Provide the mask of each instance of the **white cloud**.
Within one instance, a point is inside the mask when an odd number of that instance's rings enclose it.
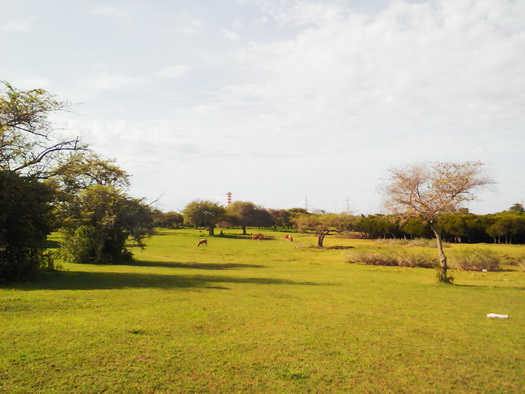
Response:
[[[525,124],[525,24],[525,0],[395,0],[391,1],[317,0],[241,0],[203,7],[199,2],[155,2],[116,6],[114,1],[91,9],[92,15],[118,17],[118,30],[113,19],[71,17],[65,25],[39,8],[38,18],[49,20],[38,47],[23,34],[13,34],[7,50],[20,55],[5,58],[6,78],[18,87],[25,87],[21,80],[53,90],[66,99],[87,103],[79,108],[85,118],[63,129],[80,131],[97,152],[117,158],[121,166],[132,173],[137,195],[164,193],[172,199],[168,209],[182,208],[184,199],[212,198],[231,190],[235,196],[273,208],[286,207],[308,196],[312,206],[332,210],[335,202],[350,196],[357,211],[375,211],[376,184],[389,167],[417,160],[455,160],[478,159],[495,164],[504,177],[518,179],[524,165],[522,129]],[[38,70],[21,54],[38,49]],[[68,54],[67,66],[57,67],[56,53]],[[517,201],[524,196],[522,184],[512,189]],[[260,176],[253,176],[253,168],[265,170]],[[7,20],[20,19],[14,13]]]
[[[141,85],[145,83],[145,80],[142,78],[132,76],[121,73],[112,72],[104,71],[100,71],[86,78],[85,82],[85,86],[91,89],[101,91],[106,91],[117,90],[133,86]]]
[[[156,76],[160,77],[161,78],[179,78],[183,76],[188,72],[189,68],[188,66],[184,65],[173,65],[171,66],[167,66],[163,67],[157,71]]]
[[[241,36],[237,33],[231,30],[227,29],[222,29],[222,33],[225,39],[232,41],[239,41],[241,38]]]
[[[185,35],[194,35],[202,31],[204,24],[202,20],[193,16],[187,12],[180,12],[173,16],[172,21],[172,25],[171,29],[176,32],[181,33]]]
[[[107,4],[102,4],[104,5],[100,5],[96,6],[90,10],[91,14],[100,16],[119,17],[123,15],[123,11],[112,6]]]
[[[302,30],[293,39],[252,45],[240,52],[237,61],[238,68],[249,82],[230,86],[225,92],[228,102],[235,96],[238,103],[257,102],[266,104],[275,112],[281,112],[289,124],[294,113],[298,120],[311,120],[315,118],[322,122],[338,119],[342,127],[348,129],[354,126],[373,128],[382,122],[390,128],[401,127],[409,118],[414,125],[430,121],[456,123],[462,127],[518,126],[523,124],[525,99],[521,93],[525,88],[525,35],[523,31],[509,32],[492,18],[488,18],[497,8],[499,17],[510,20],[515,10],[512,2],[497,5],[494,1],[474,2],[457,1],[454,8],[446,1],[426,2],[422,4],[405,1],[397,1],[373,19],[349,12],[332,3],[298,3],[284,14],[280,11],[275,14],[287,23],[310,23],[309,27]]]
[[[30,30],[36,18],[35,16],[31,16],[29,19],[23,20],[13,20],[8,22],[1,26],[0,31],[9,32],[24,32]]]

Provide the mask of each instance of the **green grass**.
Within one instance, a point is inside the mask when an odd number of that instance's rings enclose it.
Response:
[[[347,265],[345,256],[350,250],[382,247],[371,241],[327,237],[325,250],[315,249],[313,236],[294,235],[295,243],[284,242],[280,233],[273,233],[275,240],[254,241],[237,236],[209,238],[209,246],[196,246],[201,235],[195,230],[166,230],[151,239],[146,250],[133,249],[138,261],[132,265],[104,266],[65,264],[66,272],[46,274],[42,281],[0,288],[0,392],[207,392],[301,392],[305,391],[400,392],[520,392],[525,385],[525,273],[513,265],[500,272],[452,272],[456,285],[439,285],[431,269]],[[486,245],[482,246],[513,257],[525,254],[524,246]],[[509,314],[511,319],[487,319],[490,312]]]

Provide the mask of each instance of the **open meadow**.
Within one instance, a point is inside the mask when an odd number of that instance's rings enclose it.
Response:
[[[326,237],[324,249],[314,248],[315,236],[294,233],[294,243],[283,240],[284,233],[264,233],[275,238],[253,241],[236,230],[225,230],[225,237],[207,237],[208,245],[196,247],[202,235],[196,230],[159,230],[143,250],[133,246],[136,261],[127,265],[84,265],[64,264],[64,272],[46,273],[40,281],[0,287],[0,392],[330,392],[522,392],[525,385],[525,274],[516,266],[506,266],[500,272],[475,272],[453,271],[454,285],[438,284],[433,269],[370,266],[346,263],[348,251],[389,247],[371,241]],[[482,246],[510,256],[524,256],[525,246],[487,245]],[[509,319],[490,319],[488,313],[509,314]],[[450,249],[468,247],[454,244]]]

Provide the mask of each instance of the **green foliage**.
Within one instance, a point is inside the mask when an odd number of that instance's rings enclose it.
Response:
[[[139,246],[143,247],[143,239],[153,233],[153,216],[150,208],[140,200],[130,198],[111,186],[94,185],[87,188],[69,202],[63,213],[65,217],[64,238],[64,257],[67,261],[79,263],[109,264],[130,260],[131,255],[125,247],[125,241],[131,236]]]
[[[241,226],[244,235],[246,235],[246,229],[248,226],[255,227],[269,227],[273,225],[273,219],[271,214],[265,209],[250,202],[236,201],[226,207],[227,221],[234,225]]]
[[[509,211],[521,213],[524,213],[525,211],[525,207],[524,209],[523,204],[519,203],[514,203],[509,209]]]
[[[172,211],[167,212],[163,212],[157,209],[153,209],[153,223],[155,227],[159,227],[173,229],[181,228],[183,224],[184,220],[183,215],[179,213]]]
[[[183,211],[184,220],[186,224],[192,225],[197,227],[201,226],[207,228],[210,235],[214,235],[214,230],[218,222],[226,217],[226,209],[218,204],[208,201],[196,200],[188,204]]]
[[[334,216],[332,215],[310,214],[303,214],[295,218],[295,224],[299,232],[314,232],[316,235],[318,240],[317,245],[319,247],[323,247],[325,237],[328,235],[333,227],[332,220],[333,222]]]
[[[292,214],[288,211],[290,210],[280,209],[269,209],[268,211],[272,217],[273,224],[274,228],[274,230],[277,230],[277,228],[289,228],[293,227],[293,223],[291,220]]]
[[[73,195],[93,185],[111,186],[118,189],[122,189],[129,186],[129,175],[117,165],[114,160],[104,159],[92,152],[75,152],[67,157],[63,157],[51,174],[55,182],[59,184],[60,189],[67,194]]]
[[[6,82],[2,82],[6,88],[0,91],[0,170],[14,172],[39,177],[48,177],[51,167],[65,151],[73,151],[86,148],[77,139],[69,140],[58,140],[55,136],[48,120],[49,114],[60,110],[67,106],[66,102],[60,101],[53,95],[42,89],[36,89],[24,91],[16,89]]]
[[[17,281],[34,277],[39,271],[42,264],[50,259],[44,257],[44,252],[47,236],[53,229],[54,219],[52,202],[54,198],[54,193],[51,189],[34,178],[22,177],[12,172],[0,171],[0,282]]]

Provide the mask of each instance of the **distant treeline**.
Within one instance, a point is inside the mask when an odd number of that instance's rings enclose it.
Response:
[[[426,223],[420,218],[404,218],[398,215],[386,215],[382,214],[366,215],[332,214],[312,214],[301,208],[285,209],[266,209],[254,206],[250,215],[240,214],[234,215],[230,209],[226,208],[226,213],[217,220],[217,225],[223,228],[245,226],[264,228],[271,228],[275,230],[322,231],[341,234],[350,233],[363,238],[399,238],[403,239],[424,238],[434,238],[432,231]],[[437,224],[444,241],[452,243],[504,243],[521,244],[525,243],[525,213],[521,204],[515,204],[508,211],[492,214],[480,215],[472,214],[466,211],[441,215]],[[158,210],[154,212],[154,221],[157,227],[179,228],[190,224],[183,215],[175,212],[164,213]],[[304,225],[307,217],[324,219],[313,224]],[[239,205],[252,206],[249,202],[239,202]]]
[[[440,216],[438,223],[439,230],[444,240],[451,243],[506,243],[521,244],[525,243],[525,214],[521,212],[506,211],[500,213],[483,215],[469,214],[444,214]],[[351,226],[351,230],[366,234],[372,238],[433,238],[433,234],[427,224],[419,218],[404,219],[393,215],[370,215],[355,218],[355,222]]]

